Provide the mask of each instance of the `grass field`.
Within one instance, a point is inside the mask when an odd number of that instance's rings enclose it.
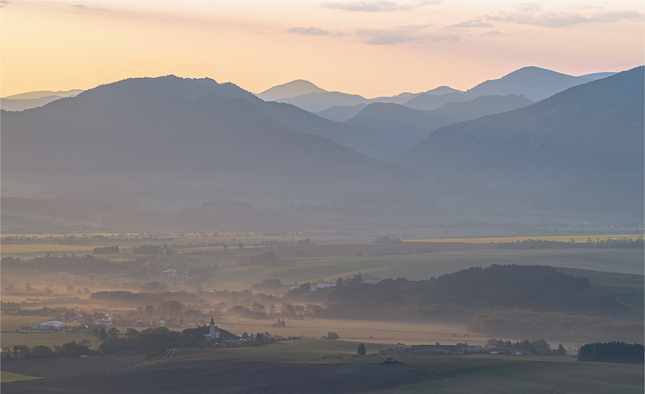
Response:
[[[38,324],[43,322],[52,320],[52,316],[25,316],[9,315],[3,314],[1,317],[1,347],[12,347],[15,345],[26,345],[30,347],[38,345],[43,345],[51,347],[69,342],[73,340],[78,342],[82,339],[86,339],[95,344],[96,342],[93,335],[42,330],[25,330],[20,327],[32,324]]]
[[[421,357],[399,358],[404,367],[422,373],[442,377],[439,381],[418,385],[398,386],[395,393],[461,393],[465,394],[512,393],[542,393],[546,394],[561,393],[600,394],[613,393],[643,393],[643,366],[631,364],[589,363],[580,363],[571,358],[542,357],[534,356],[506,356],[483,355],[450,358],[444,357]]]
[[[469,356],[396,356],[397,363],[389,366],[407,369],[441,379],[418,385],[399,386],[395,392],[400,393],[559,393],[643,393],[643,365],[599,363],[579,363],[572,357],[506,356],[492,355],[473,355]],[[147,363],[213,359],[245,360],[284,363],[383,363],[385,356],[368,357],[356,357],[357,342],[310,340],[284,342],[258,347],[234,349],[172,349]],[[377,344],[365,343],[368,354],[388,346]]]
[[[20,374],[3,371],[1,371],[0,378],[1,383],[5,383],[22,381],[38,379],[42,379],[39,377],[29,376]]]
[[[489,337],[476,334],[468,333],[465,324],[412,323],[393,321],[378,321],[327,319],[314,319],[294,320],[286,319],[286,327],[270,327],[274,320],[265,320],[243,319],[225,315],[224,319],[218,320],[217,325],[226,330],[239,334],[246,332],[269,332],[273,335],[292,336],[303,336],[309,338],[318,338],[326,336],[328,332],[335,332],[344,340],[367,342],[376,342],[390,344],[403,343],[407,345],[441,342],[446,343],[468,342],[475,345],[483,345]]]
[[[283,260],[266,265],[231,268],[217,272],[213,278],[209,280],[215,288],[235,290],[248,289],[252,284],[273,278],[279,279],[284,283],[300,283],[322,279],[329,282],[335,282],[338,277],[347,278],[359,273],[363,274],[368,273],[382,279],[403,277],[416,280],[427,279],[477,266],[485,267],[496,264],[547,265],[558,267],[628,274],[643,275],[644,251],[636,249],[562,249],[552,250],[540,249],[518,250],[482,249],[480,250],[463,250],[415,255],[411,254],[397,255],[373,256],[319,257]]]
[[[578,243],[586,243],[588,239],[605,241],[609,239],[620,239],[624,238],[632,240],[636,240],[643,237],[643,235],[626,234],[622,235],[615,235],[597,235],[545,236],[528,236],[516,237],[468,238],[444,238],[422,239],[406,239],[402,242],[416,242],[439,243],[443,243],[447,242],[452,243],[472,243],[476,244],[495,243],[521,242],[529,239],[546,241],[569,242],[574,241]]]

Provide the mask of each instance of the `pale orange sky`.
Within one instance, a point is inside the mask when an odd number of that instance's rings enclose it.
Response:
[[[0,2],[0,97],[36,90],[86,89],[125,78],[174,74],[181,77],[210,77],[219,82],[232,82],[254,93],[296,79],[306,79],[325,89],[360,94],[366,97],[424,91],[442,85],[465,90],[485,80],[498,78],[523,66],[533,65],[573,75],[605,71],[622,71],[645,63],[644,1],[576,1],[528,2],[502,1],[274,1],[96,1],[92,0],[31,2],[12,0]]]

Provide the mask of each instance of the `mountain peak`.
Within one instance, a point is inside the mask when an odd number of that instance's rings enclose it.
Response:
[[[257,96],[266,101],[275,101],[311,93],[323,93],[328,91],[320,88],[311,82],[302,79],[298,79],[287,83],[275,86],[261,93],[257,94]]]
[[[514,71],[498,79],[486,81],[466,91],[474,96],[497,95],[506,95],[511,94],[520,95],[524,95],[529,99],[535,102],[542,100],[567,89],[584,83],[589,82],[589,80],[534,66],[527,66]]]

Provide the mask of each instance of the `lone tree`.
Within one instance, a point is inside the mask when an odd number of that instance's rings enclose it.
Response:
[[[362,343],[358,346],[357,353],[359,355],[366,355],[366,349],[363,343]]]

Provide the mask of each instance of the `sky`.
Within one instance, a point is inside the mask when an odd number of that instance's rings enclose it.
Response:
[[[645,64],[645,1],[398,1],[380,0],[336,1],[332,0],[252,1],[108,1],[88,0],[35,2],[16,0],[0,0],[0,97],[40,90],[88,89],[99,85],[133,77],[153,77],[172,74],[182,77],[199,78],[208,77],[220,82],[231,82],[251,92],[259,93],[273,86],[297,79],[305,79],[324,89],[372,97],[424,91],[443,85],[464,90],[490,79],[497,79],[523,66],[537,66],[572,75],[609,71],[621,71]]]

